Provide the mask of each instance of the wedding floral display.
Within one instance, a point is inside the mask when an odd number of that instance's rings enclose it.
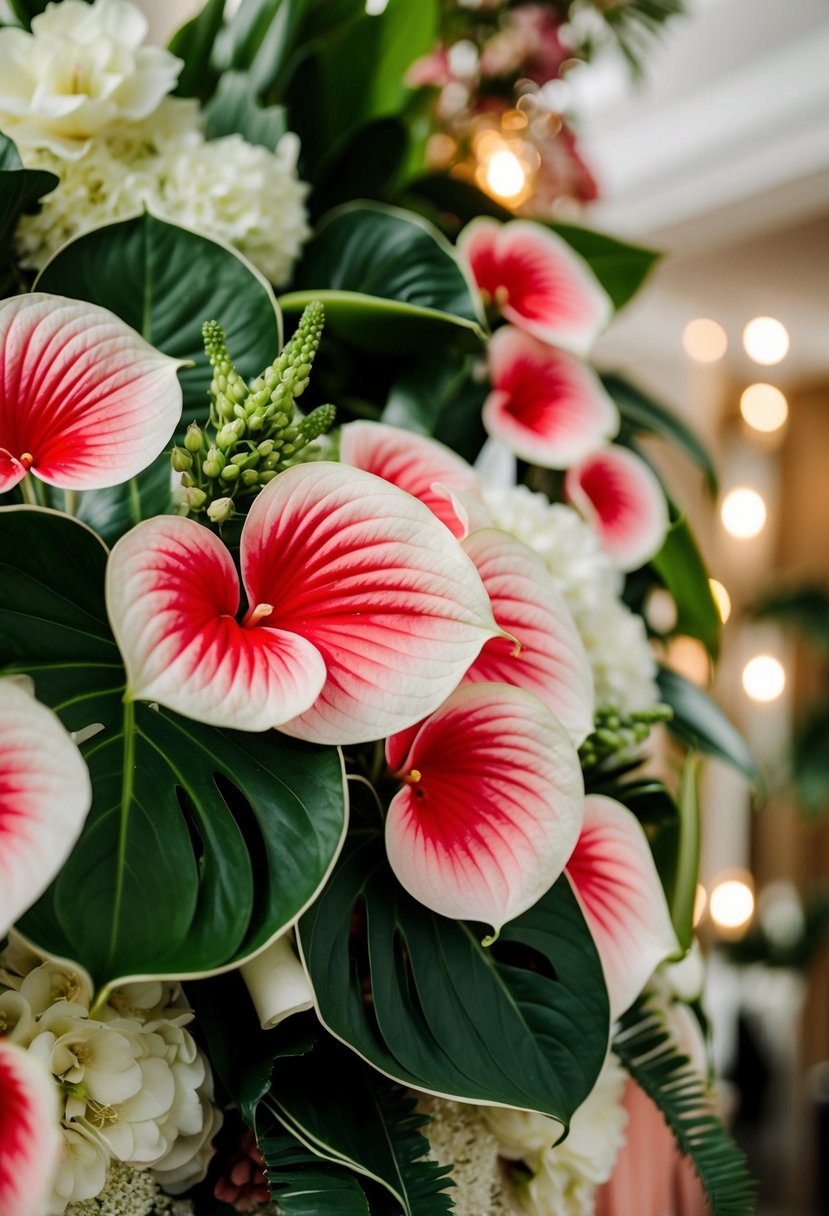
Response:
[[[751,1187],[740,1155],[717,1120],[703,1062],[682,1027],[702,1026],[697,990],[672,988],[668,969],[692,951],[699,836],[696,771],[699,753],[716,754],[754,776],[746,746],[703,692],[663,665],[671,632],[697,637],[715,657],[720,623],[693,534],[652,461],[654,438],[676,443],[713,479],[706,453],[682,422],[627,381],[590,363],[593,342],[641,285],[656,255],[587,230],[516,219],[469,183],[424,173],[418,96],[400,82],[439,36],[440,4],[246,0],[231,18],[213,0],[162,49],[145,45],[146,21],[128,0],[14,0],[15,23],[0,28],[0,933],[0,1216],[222,1216],[236,1211],[305,1216],[586,1216],[601,1209],[626,1139],[631,1086],[692,1166],[714,1214],[751,1212]],[[673,597],[677,624],[661,635],[647,616],[654,591]]]

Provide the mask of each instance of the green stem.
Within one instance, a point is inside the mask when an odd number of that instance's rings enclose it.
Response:
[[[19,484],[24,500],[26,504],[35,506],[39,505],[34,484],[32,478],[27,474]]]
[[[75,516],[78,502],[78,494],[76,490],[70,489],[64,489],[64,512],[69,516]]]

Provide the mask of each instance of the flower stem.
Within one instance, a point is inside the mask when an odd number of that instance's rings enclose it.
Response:
[[[25,503],[36,506],[39,505],[34,484],[32,478],[27,474],[19,484]]]
[[[72,489],[64,489],[64,512],[70,516],[74,516],[77,509],[77,491]]]

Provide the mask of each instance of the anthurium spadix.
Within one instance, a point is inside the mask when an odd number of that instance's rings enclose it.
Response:
[[[0,1216],[41,1216],[60,1155],[62,1139],[59,1127],[58,1087],[44,1064],[23,1048],[0,1037]]]
[[[472,221],[459,236],[458,245],[487,304],[493,303],[510,323],[546,342],[586,356],[598,334],[605,328],[612,315],[612,302],[585,261],[559,236],[542,225],[527,220],[517,220],[502,224],[490,218],[479,218]]]
[[[502,442],[518,456],[544,467],[564,469],[583,458],[619,431],[619,412],[595,372],[585,363],[563,350],[553,347],[514,327],[508,326],[498,330],[489,342],[488,357],[492,390],[484,403],[483,420],[488,433]]]
[[[666,499],[658,480],[646,463],[634,453],[623,447],[612,445],[598,450],[567,471],[565,478],[565,495],[597,532],[601,545],[622,571],[637,569],[660,550],[669,526],[669,517]]]
[[[565,730],[543,703],[525,690],[502,684],[475,683],[462,686],[415,731],[387,740],[387,762],[403,785],[391,802],[386,822],[386,846],[391,867],[404,888],[416,899],[440,915],[490,924],[496,933],[506,923],[534,904],[560,875],[578,838],[582,820],[583,784],[578,755]]]
[[[188,518],[161,517],[141,523],[114,546],[107,568],[107,610],[128,671],[127,699],[154,701],[204,723],[258,732],[272,726],[309,741],[336,744],[364,742],[408,726],[430,713],[451,693],[486,641],[500,633],[475,566],[452,535],[421,502],[374,475],[336,463],[322,462],[290,468],[272,481],[256,498],[242,530],[240,558],[247,608],[239,620],[240,585],[230,554],[214,534]]]
[[[179,362],[155,350],[117,316],[96,305],[35,292],[0,302],[0,494],[18,484],[30,471],[43,481],[60,488],[76,490],[99,489],[123,483],[144,469],[160,454],[173,433],[182,411],[182,396],[176,375]]]
[[[538,555],[513,536],[490,527],[474,531],[462,544],[474,562],[488,592],[497,624],[510,636],[490,639],[466,674],[465,681],[506,682],[526,689],[540,698],[562,723],[576,746],[581,744],[593,728],[593,683],[590,665],[580,636],[559,587]]]
[[[341,429],[340,456],[344,462],[379,476],[418,498],[459,538],[466,535],[470,523],[467,503],[480,503],[480,512],[484,511],[479,480],[473,468],[451,450],[433,439],[379,423],[358,421],[346,425]]]
[[[585,799],[583,827],[574,851],[567,864],[566,872],[580,904],[600,957],[608,990],[612,1017],[618,1017],[634,1002],[658,964],[680,950],[662,887],[644,831],[635,816],[625,807],[613,799],[600,795],[590,795]]]
[[[13,678],[0,678],[0,937],[36,901],[63,865],[77,839],[91,805],[91,784],[87,767],[76,745],[55,714]]]

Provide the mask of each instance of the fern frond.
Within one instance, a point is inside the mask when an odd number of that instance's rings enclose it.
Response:
[[[620,1020],[620,1029],[613,1040],[613,1051],[633,1079],[657,1106],[674,1136],[682,1154],[689,1157],[707,1195],[713,1216],[751,1216],[755,1204],[754,1185],[743,1154],[711,1111],[711,1099],[704,1082],[687,1057],[678,1049],[664,1017],[649,995],[645,993]]]
[[[279,1211],[287,1216],[370,1216],[370,1208],[364,1192],[356,1176],[346,1169],[332,1166],[308,1150],[289,1134],[275,1132],[258,1139],[259,1148],[265,1160],[269,1189]]]

